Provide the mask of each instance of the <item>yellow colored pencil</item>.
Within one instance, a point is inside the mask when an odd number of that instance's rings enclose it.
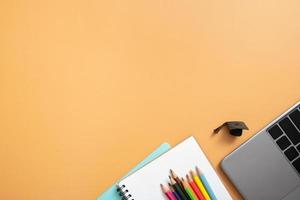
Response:
[[[209,195],[212,200],[217,200],[217,199],[211,187],[210,186],[210,185],[204,174],[202,173],[198,167],[196,167],[196,171],[207,191]]]
[[[193,177],[194,180],[196,184],[202,193],[206,200],[211,200],[211,199],[203,184],[200,179],[198,175],[192,170],[190,172],[192,177]]]

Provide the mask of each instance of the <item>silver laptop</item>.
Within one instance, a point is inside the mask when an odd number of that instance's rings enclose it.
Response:
[[[300,200],[300,102],[299,102],[268,125],[257,134],[250,139],[235,150],[222,161],[221,166],[224,171],[245,199],[250,200]]]

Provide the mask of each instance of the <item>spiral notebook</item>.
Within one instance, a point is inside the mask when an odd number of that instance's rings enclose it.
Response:
[[[126,177],[138,170],[152,161],[161,155],[166,152],[171,148],[169,144],[168,143],[164,143],[159,147],[136,166],[128,172],[125,176]],[[121,200],[121,197],[120,197],[115,184],[112,186],[103,193],[96,199],[98,200]]]
[[[175,170],[178,175],[183,177],[188,171],[196,166],[198,166],[209,182],[216,197],[220,200],[230,200],[232,199],[230,195],[206,157],[194,137],[189,137],[181,143],[177,145],[172,149],[167,152],[150,163],[118,183],[117,186],[121,189],[120,193],[124,196],[124,199],[133,200],[164,200],[166,199],[160,187],[160,183],[168,183],[168,175],[171,169]]]

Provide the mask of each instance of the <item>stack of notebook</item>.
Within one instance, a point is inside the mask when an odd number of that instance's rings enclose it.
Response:
[[[170,150],[170,146],[168,144],[164,144],[149,156],[136,167],[126,176],[114,186],[106,192],[101,195],[97,200],[119,200],[123,199],[134,200],[162,200],[169,199],[180,200],[185,198],[198,200],[201,192],[202,197],[205,192],[204,198],[206,200],[214,199],[225,200],[230,200],[232,199],[203,152],[193,137],[188,138]],[[176,188],[174,188],[174,184],[179,184],[186,197],[180,197]],[[196,166],[201,170],[201,174],[189,174]],[[171,169],[174,171],[179,178],[175,180],[172,176],[168,177]],[[200,192],[197,197],[196,191],[198,187]],[[200,188],[202,184],[203,188]]]

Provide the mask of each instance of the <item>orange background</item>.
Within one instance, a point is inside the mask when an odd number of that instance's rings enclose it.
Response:
[[[235,199],[241,199],[217,166],[222,158],[290,106],[299,100],[300,82],[300,2],[296,0],[283,1],[275,0],[230,1],[176,0],[135,0],[125,1],[77,0],[51,1],[29,0],[0,0],[0,154],[0,199],[13,200],[93,199],[163,142],[174,145],[190,135],[194,135],[211,161]],[[232,138],[225,134],[211,135],[212,130],[226,120],[245,120],[251,130],[240,138]]]

